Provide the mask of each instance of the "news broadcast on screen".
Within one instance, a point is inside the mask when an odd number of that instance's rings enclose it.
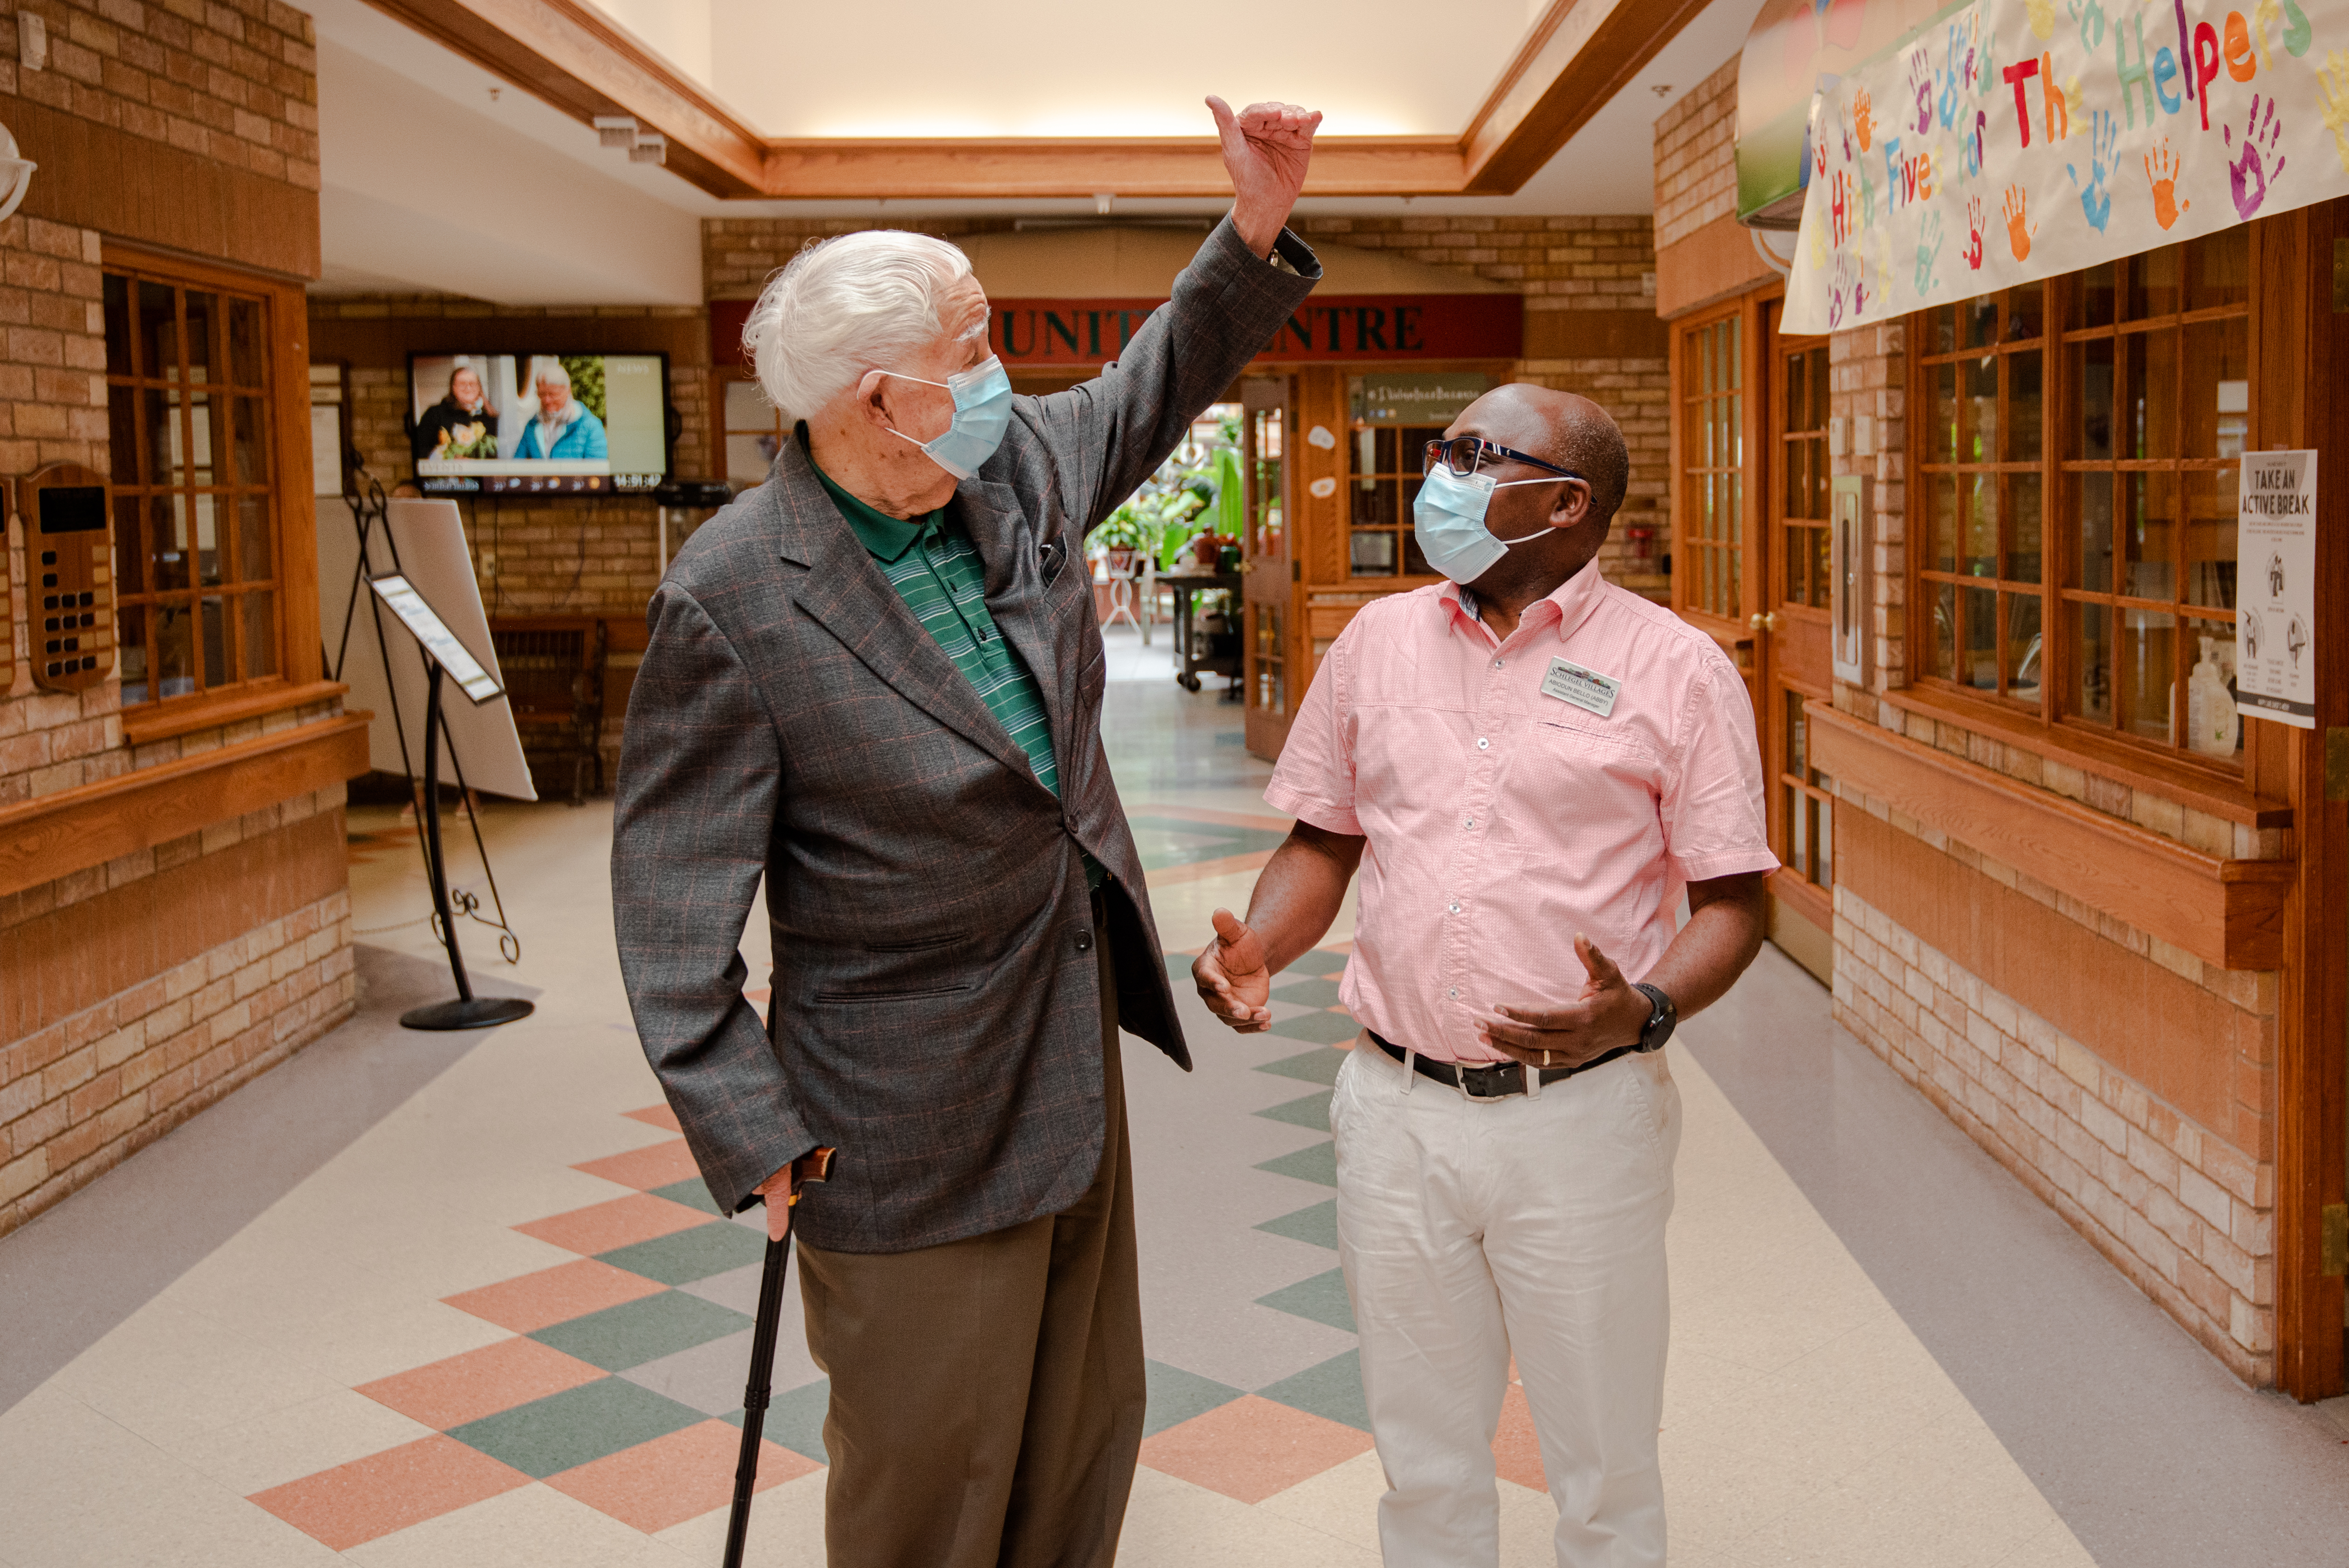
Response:
[[[450,354],[410,356],[410,441],[419,485],[427,494],[602,494],[651,490],[667,472],[666,360],[659,355]]]

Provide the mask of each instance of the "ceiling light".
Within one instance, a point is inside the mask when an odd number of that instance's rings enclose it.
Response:
[[[1673,89],[1670,84],[1657,84],[1651,86],[1650,89],[1659,98],[1668,98]]]
[[[591,122],[598,134],[600,146],[609,149],[634,149],[638,132],[637,122],[633,116],[595,116]]]
[[[629,150],[629,160],[633,163],[659,165],[666,166],[667,139],[659,133],[644,132],[639,134]]]
[[[1116,196],[1113,192],[1097,192],[1093,196],[1094,209],[1096,215],[1108,216],[1112,211]]]

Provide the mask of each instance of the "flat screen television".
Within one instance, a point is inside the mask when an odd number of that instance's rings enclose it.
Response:
[[[410,440],[418,486],[426,495],[585,495],[650,492],[668,470],[667,358],[665,355],[449,354],[410,356]]]

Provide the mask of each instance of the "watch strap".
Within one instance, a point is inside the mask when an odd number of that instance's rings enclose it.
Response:
[[[1660,988],[1644,983],[1634,983],[1634,987],[1649,999],[1651,1009],[1650,1016],[1642,1030],[1639,1048],[1641,1052],[1651,1052],[1661,1048],[1670,1039],[1677,1026],[1677,1009],[1671,997]]]

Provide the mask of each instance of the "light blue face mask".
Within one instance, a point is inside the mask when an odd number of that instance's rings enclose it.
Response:
[[[1449,579],[1464,585],[1473,583],[1504,557],[1511,545],[1533,540],[1551,531],[1546,527],[1512,541],[1495,538],[1484,521],[1493,491],[1507,485],[1498,484],[1487,474],[1459,475],[1447,463],[1436,462],[1426,474],[1413,503],[1413,536],[1429,564]],[[1539,479],[1508,481],[1508,485],[1556,483],[1560,476],[1546,476]]]
[[[1009,425],[1012,389],[1000,359],[991,356],[987,360],[940,383],[885,370],[882,374],[944,387],[953,395],[955,409],[948,430],[929,442],[914,442],[940,467],[959,479],[970,479],[1000,445]],[[914,438],[892,428],[889,432],[911,442]]]

